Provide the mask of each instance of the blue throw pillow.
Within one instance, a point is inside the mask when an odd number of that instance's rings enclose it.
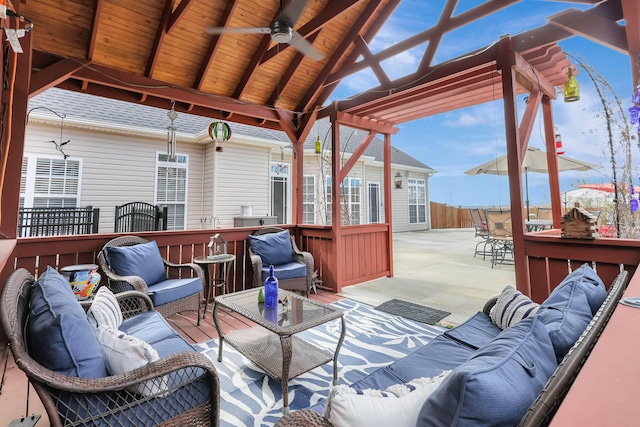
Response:
[[[277,265],[286,264],[295,260],[289,232],[287,229],[281,232],[264,234],[259,236],[249,235],[249,242],[254,252],[262,258],[263,265],[269,266],[270,264]]]
[[[491,342],[477,351],[469,360],[454,370],[436,390],[427,399],[423,405],[416,426],[498,426],[517,425],[557,367],[555,356],[551,342],[544,325],[535,316],[524,319],[501,333]]]
[[[89,378],[97,378],[107,376],[103,354],[92,329],[83,310],[73,292],[68,281],[53,268],[48,267],[45,271],[32,286],[32,292],[30,304],[29,333],[29,352],[32,358],[49,369],[65,375]]]
[[[595,312],[606,298],[607,294],[603,283],[587,263],[569,274],[541,305],[538,315],[542,322],[547,328],[555,350],[558,362],[560,362],[581,335],[591,320]]]
[[[168,279],[167,277],[163,261],[156,242],[151,240],[150,242],[131,246],[115,247],[107,247],[108,258],[111,269],[117,274],[123,276],[138,276],[142,278],[148,286]]]

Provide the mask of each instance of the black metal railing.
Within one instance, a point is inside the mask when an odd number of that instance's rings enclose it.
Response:
[[[99,208],[94,209],[91,205],[83,208],[22,208],[19,210],[18,227],[18,237],[25,237],[48,236],[65,235],[90,234],[98,233],[99,213]]]

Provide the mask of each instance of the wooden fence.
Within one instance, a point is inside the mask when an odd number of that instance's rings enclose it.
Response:
[[[468,208],[456,207],[431,201],[430,203],[431,225],[431,229],[458,228],[471,228],[473,227],[471,215]]]

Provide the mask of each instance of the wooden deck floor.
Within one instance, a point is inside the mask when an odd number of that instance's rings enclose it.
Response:
[[[49,420],[39,399],[32,387],[27,388],[28,382],[26,376],[15,364],[8,347],[0,347],[0,426],[7,426],[13,421],[27,415],[37,414],[43,417],[35,424],[39,427],[50,425]],[[209,309],[198,328],[196,313],[190,312],[174,315],[168,319],[170,324],[186,339],[192,344],[207,341],[218,337],[212,316],[210,304]],[[220,325],[224,333],[252,326],[252,323],[237,315],[233,315],[224,310],[219,310],[219,317]],[[331,292],[321,290],[316,294],[311,294],[311,299],[324,303],[330,303],[343,298]],[[27,410],[27,396],[29,396],[28,403],[28,413]]]

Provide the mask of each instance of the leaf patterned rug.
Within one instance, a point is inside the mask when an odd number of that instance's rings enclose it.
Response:
[[[346,336],[338,357],[338,375],[340,384],[352,384],[375,370],[413,352],[443,332],[443,328],[429,325],[379,311],[370,305],[351,300],[345,299],[331,304],[345,311]],[[217,362],[218,340],[212,340],[205,343],[195,344],[195,348],[214,362],[220,379],[221,401],[220,426],[272,426],[282,415],[282,389],[280,383],[272,379],[228,344],[223,345],[223,362]],[[289,381],[289,403],[291,411],[323,403],[330,390],[333,366],[330,362]],[[333,353],[340,335],[340,320],[335,320],[309,330],[301,332],[297,336]]]

